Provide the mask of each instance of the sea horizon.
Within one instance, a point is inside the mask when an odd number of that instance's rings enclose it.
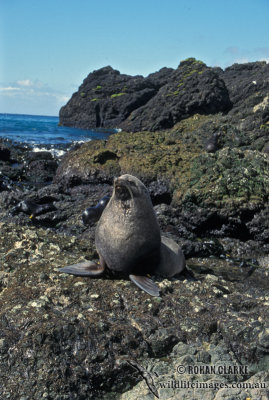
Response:
[[[112,131],[102,130],[89,130],[70,127],[60,125],[58,116],[26,114],[0,113],[0,139],[8,140],[14,143],[20,143],[27,146],[40,147],[68,149],[71,146],[77,143],[80,143],[95,139],[105,139],[110,135],[116,132],[116,130]]]
[[[19,113],[4,112],[0,112],[0,115],[9,115],[13,116],[12,115],[24,116],[43,117],[48,117],[55,118],[59,118],[59,115],[54,116],[54,115],[38,114]]]

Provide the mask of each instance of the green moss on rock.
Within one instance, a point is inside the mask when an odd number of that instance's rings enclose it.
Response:
[[[191,198],[194,204],[228,208],[253,204],[257,205],[268,201],[269,189],[269,164],[268,155],[255,150],[243,149],[227,146],[213,154],[206,153],[204,149],[203,129],[213,122],[210,116],[195,115],[179,123],[171,130],[155,132],[138,132],[130,134],[123,132],[110,136],[107,141],[93,141],[86,143],[79,148],[68,153],[58,169],[56,181],[73,174],[87,181],[88,177],[101,175],[108,177],[112,181],[113,177],[125,173],[129,173],[135,175],[145,182],[161,179],[166,180],[173,194],[173,201],[175,205],[187,204]]]
[[[113,94],[110,96],[112,100],[114,98],[120,97],[126,94],[127,93],[122,92],[121,93],[117,93]]]
[[[266,155],[256,151],[248,150],[243,151],[235,148],[225,148],[214,154],[210,154],[204,153],[195,158],[191,166],[190,185],[184,200],[187,201],[190,194],[196,197],[197,204],[213,203],[227,207],[246,204],[250,202],[254,204],[262,204],[268,200],[269,192],[269,161]]]

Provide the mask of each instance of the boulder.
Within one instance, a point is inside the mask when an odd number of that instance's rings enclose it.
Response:
[[[163,79],[157,79],[157,83],[154,84],[153,79],[146,80],[141,76],[132,76],[121,74],[116,70],[108,66],[89,74],[82,84],[79,88],[78,92],[74,93],[68,104],[60,109],[60,124],[70,126],[87,129],[100,128],[118,128],[123,120],[127,118],[133,110],[145,104],[150,98],[156,94],[158,87],[163,81]]]
[[[0,161],[10,161],[10,150],[2,144],[0,144]]]

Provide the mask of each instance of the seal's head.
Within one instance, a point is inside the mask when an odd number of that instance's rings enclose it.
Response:
[[[134,176],[128,174],[124,174],[114,180],[114,188],[112,196],[114,200],[118,200],[124,202],[131,200],[135,201],[137,199],[141,197],[144,199],[150,200],[149,194],[145,186],[139,179]]]

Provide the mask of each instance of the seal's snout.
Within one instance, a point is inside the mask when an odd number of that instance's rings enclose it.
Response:
[[[116,178],[114,182],[114,187],[116,198],[120,199],[118,200],[124,201],[128,200],[132,197],[130,188],[128,182],[120,177],[118,178]]]
[[[114,181],[114,187],[116,192],[120,191],[123,186],[124,186],[123,182],[120,178],[116,178]]]
[[[115,188],[121,185],[122,179],[121,181],[120,177],[116,178],[114,180],[114,186]]]

